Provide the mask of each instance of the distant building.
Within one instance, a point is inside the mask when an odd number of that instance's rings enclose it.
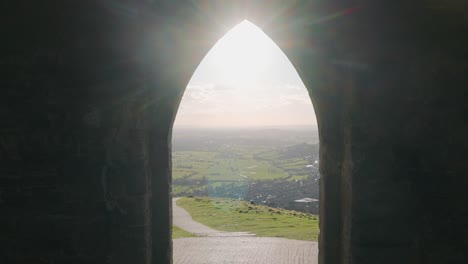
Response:
[[[309,203],[316,202],[320,201],[318,199],[310,198],[301,198],[303,199],[294,200],[294,202],[299,203]]]
[[[310,198],[302,198],[289,203],[289,207],[290,209],[302,212],[314,214],[318,214],[319,212],[319,201],[318,199]]]

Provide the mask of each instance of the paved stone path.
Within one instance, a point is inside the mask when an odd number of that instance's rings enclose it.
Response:
[[[177,206],[174,198],[173,203],[173,224],[198,236],[194,238],[181,238],[173,240],[174,250],[174,264],[283,264],[317,264],[318,243],[314,242],[278,238],[256,237],[253,234],[241,232],[225,232],[212,229],[193,220],[188,212],[182,208]]]

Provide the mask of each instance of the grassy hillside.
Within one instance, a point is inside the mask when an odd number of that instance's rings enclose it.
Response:
[[[318,221],[318,217],[314,215],[257,205],[253,205],[247,202],[235,200],[219,198],[189,198],[185,197],[177,201],[177,204],[189,212],[194,220],[221,231],[230,231],[234,232],[239,231],[254,233],[258,236],[273,237],[279,237],[302,240],[317,241],[319,232]]]
[[[173,226],[172,229],[172,237],[173,239],[187,237],[194,237],[194,234],[188,232],[182,229],[177,227],[178,226]]]

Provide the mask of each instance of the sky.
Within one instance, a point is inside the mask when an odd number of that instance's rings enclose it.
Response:
[[[228,32],[219,40],[207,54],[194,73],[186,89],[179,108],[174,127],[244,127],[316,125],[316,118],[308,92],[293,66],[281,49],[258,27],[248,21],[244,21]]]

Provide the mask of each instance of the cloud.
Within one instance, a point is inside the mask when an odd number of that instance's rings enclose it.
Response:
[[[197,84],[189,84],[186,88],[186,90],[191,91],[210,90],[220,91],[231,90],[235,89],[235,87],[231,85],[224,84],[210,83],[199,83]]]
[[[189,103],[197,102],[201,102],[202,103],[210,100],[210,99],[213,95],[213,90],[214,84],[198,84],[194,85],[190,84],[192,85],[188,85],[183,96],[181,105]]]
[[[306,96],[298,94],[288,94],[286,95],[282,95],[280,98],[280,105],[289,105],[296,104],[307,105],[311,105],[311,101],[309,96],[308,95]]]
[[[192,84],[188,85],[184,94],[183,101],[186,102],[192,102],[207,103],[225,95],[226,92],[233,92],[236,88],[232,86],[221,84],[206,83],[208,84]]]
[[[283,89],[289,91],[307,91],[307,89],[303,86],[295,84],[283,84],[285,85],[281,85],[280,89]]]
[[[212,83],[205,83],[193,84],[191,83],[187,85],[186,90],[190,91],[199,90],[211,89],[212,88],[216,85]]]
[[[210,125],[234,123],[247,125],[256,124],[280,124],[301,123],[305,122],[313,111],[312,105],[306,88],[300,84],[293,84],[285,83],[281,84],[265,83],[245,85],[235,85],[219,84],[215,82],[209,83],[203,83],[192,83],[188,85],[180,106],[178,113],[177,123],[188,125]]]
[[[214,84],[213,90],[218,91],[224,91],[235,90],[236,88],[234,86],[225,84],[216,84],[215,86]]]

